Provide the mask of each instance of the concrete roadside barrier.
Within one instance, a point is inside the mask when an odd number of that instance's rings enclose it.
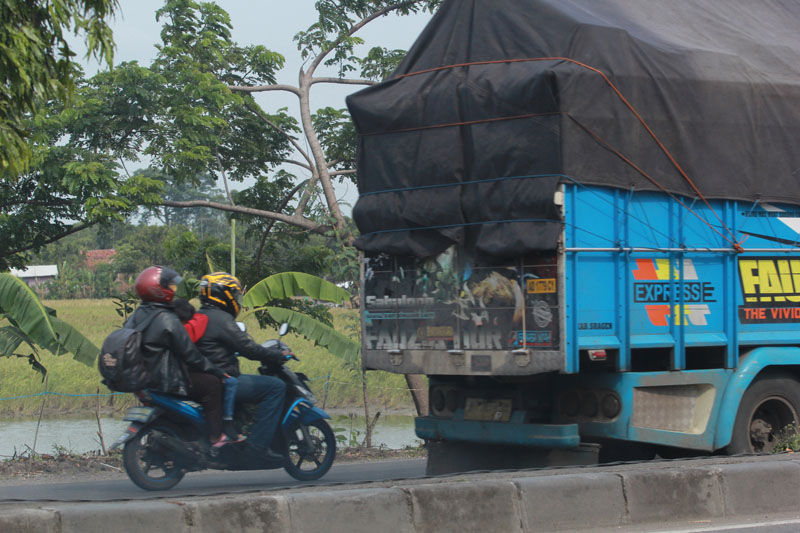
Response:
[[[719,474],[715,469],[707,467],[647,471],[637,471],[621,473],[625,493],[628,519],[630,523],[658,522],[681,517],[689,519],[704,519],[721,517],[726,513],[721,491]]]
[[[325,533],[386,531],[407,533],[448,532],[591,530],[604,527],[631,526],[679,519],[692,520],[738,517],[800,510],[800,462],[787,455],[775,458],[728,458],[720,460],[654,463],[545,471],[526,471],[466,474],[444,477],[330,487],[303,487],[287,491],[205,497],[182,497],[122,502],[0,505],[0,533],[50,532],[69,533],[162,531],[196,533],[227,531],[321,532]]]
[[[537,477],[517,478],[513,480],[519,490],[521,517],[524,531],[551,531],[559,529],[579,529],[591,525],[595,527],[612,527],[626,522],[626,503],[621,475],[610,474],[571,474],[549,477]]]

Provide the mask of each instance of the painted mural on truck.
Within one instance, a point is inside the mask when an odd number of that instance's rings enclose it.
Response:
[[[739,321],[749,324],[790,323],[800,322],[800,259],[783,257],[765,257],[739,258],[738,262],[740,283],[743,296],[743,305],[739,306]]]
[[[405,349],[436,350],[511,350],[521,348],[557,349],[558,345],[558,290],[555,260],[545,261],[540,258],[517,259],[507,263],[482,260],[452,247],[437,257],[426,259],[376,254],[365,258],[364,309],[365,328],[364,333],[365,349],[372,350]]]
[[[636,266],[633,272],[633,304],[644,304],[649,321],[654,326],[668,326],[671,322],[677,325],[707,326],[711,312],[709,304],[716,303],[717,299],[715,285],[711,282],[700,278],[692,259],[683,259],[682,274],[678,268],[678,261],[665,258],[642,258],[635,261]],[[678,282],[682,275],[682,283]],[[678,302],[682,301],[683,308]]]

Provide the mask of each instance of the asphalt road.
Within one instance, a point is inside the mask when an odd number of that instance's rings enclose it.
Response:
[[[33,483],[21,481],[14,484],[0,485],[0,503],[39,502],[93,502],[185,496],[224,494],[313,486],[425,477],[425,459],[410,459],[335,465],[322,479],[314,482],[302,482],[292,479],[283,469],[264,471],[210,472],[190,473],[174,488],[168,491],[150,492],[139,489],[127,477],[110,480],[106,479],[93,481]]]
[[[640,533],[644,531],[651,533],[793,533],[800,531],[800,517],[797,512],[762,516],[722,518],[706,520],[682,521],[678,519],[657,524],[640,524],[610,528],[591,528],[592,533]]]

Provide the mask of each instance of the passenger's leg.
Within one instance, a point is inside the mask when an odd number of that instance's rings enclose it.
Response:
[[[223,420],[233,420],[236,391],[238,387],[238,379],[232,376],[224,379],[224,385],[223,411],[222,416]]]
[[[231,440],[238,441],[244,440],[244,436],[240,435],[239,430],[233,419],[236,392],[238,387],[238,379],[232,376],[224,379],[224,389],[222,415],[222,427],[223,433],[227,435]]]
[[[210,441],[215,442],[221,438],[222,424],[222,413],[221,409],[222,395],[222,385],[219,379],[213,375],[206,373],[195,373],[189,372],[191,387],[188,398],[200,403],[203,407],[205,416],[208,422],[210,430]]]
[[[270,376],[244,374],[237,377],[239,381],[236,396],[237,401],[248,403],[258,403],[256,418],[253,429],[249,435],[248,442],[262,448],[269,449],[275,431],[279,422],[285,395],[285,384],[277,378]]]

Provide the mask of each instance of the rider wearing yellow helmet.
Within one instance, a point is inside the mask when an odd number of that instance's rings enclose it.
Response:
[[[282,364],[288,354],[277,348],[267,348],[256,343],[236,325],[235,318],[241,310],[243,291],[241,282],[236,277],[224,272],[217,272],[201,277],[199,289],[199,298],[202,304],[198,312],[208,316],[208,326],[204,334],[197,342],[196,346],[211,362],[228,374],[239,379],[235,395],[236,402],[255,403],[259,405],[254,426],[247,441],[251,446],[255,447],[259,458],[274,461],[283,460],[281,456],[270,451],[269,447],[280,416],[280,411],[285,395],[285,383],[273,376],[241,374],[237,356],[242,356],[265,363]]]

